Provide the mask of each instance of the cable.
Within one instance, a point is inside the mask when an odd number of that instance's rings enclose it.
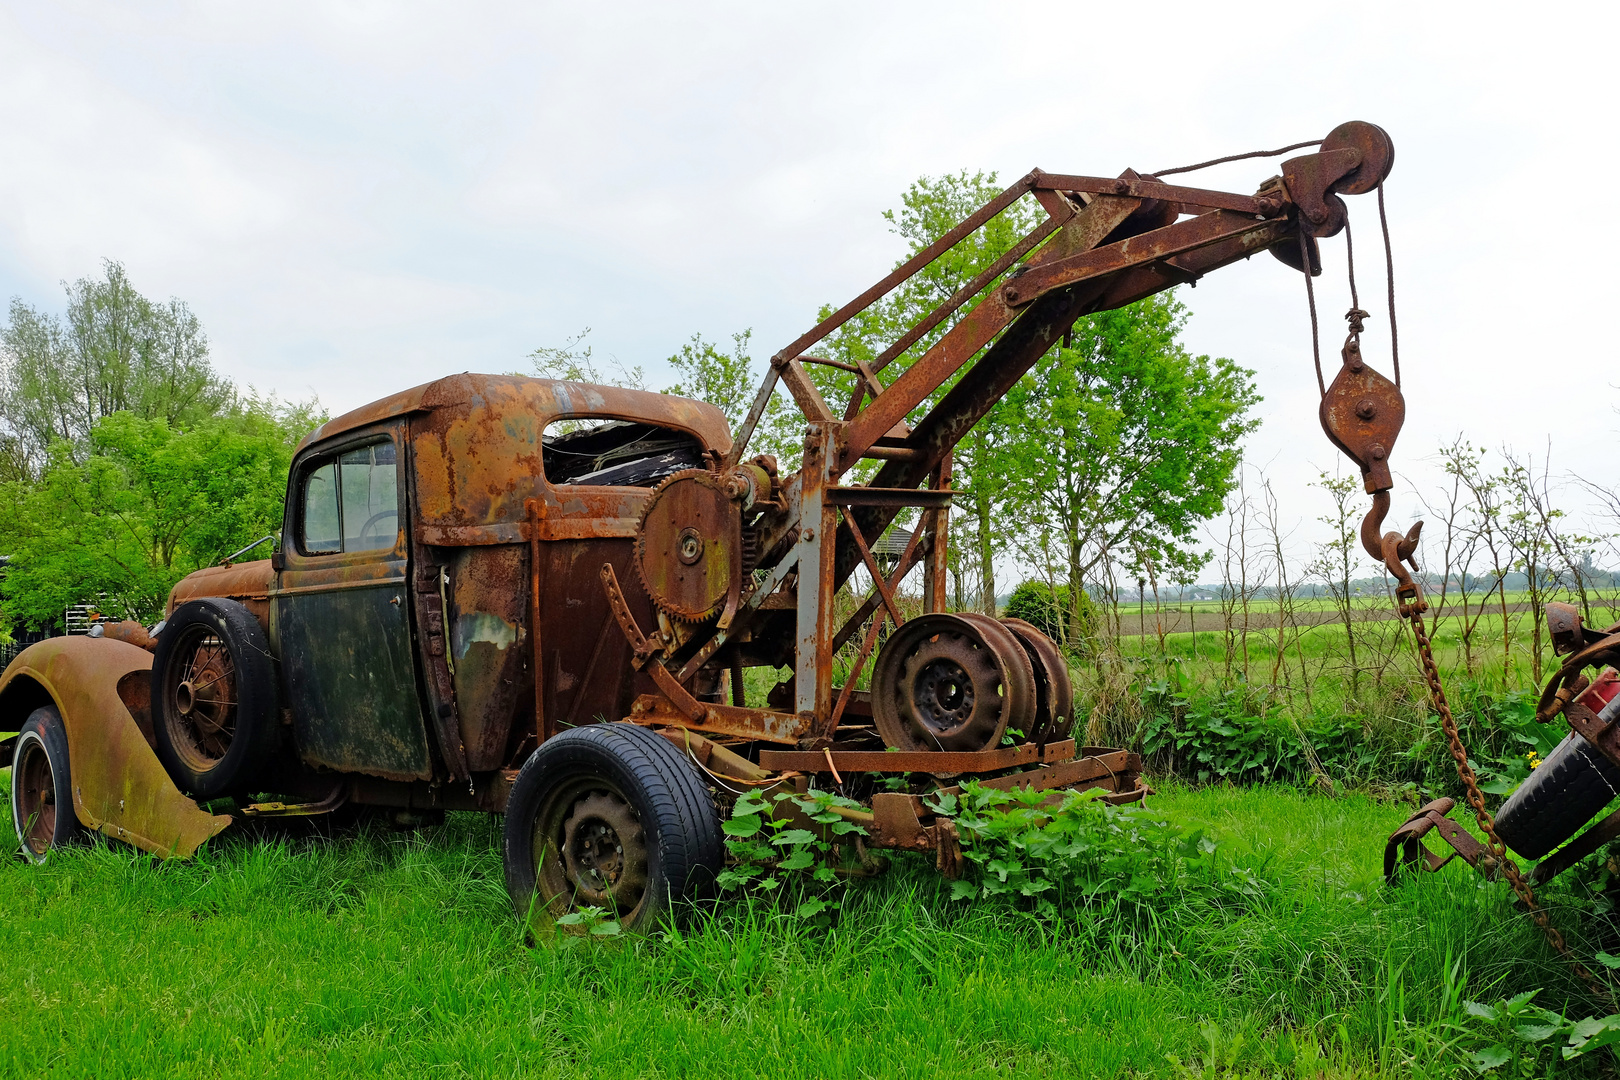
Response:
[[[1246,159],[1273,157],[1298,149],[1310,146],[1320,145],[1323,141],[1319,139],[1300,142],[1274,150],[1243,153],[1213,159],[1192,165],[1157,171],[1147,175],[1160,177],[1199,170],[1219,164]]]
[[[1398,338],[1395,307],[1395,288],[1393,280],[1393,269],[1392,252],[1386,214],[1384,196],[1384,188],[1382,180],[1377,187],[1380,221],[1386,256],[1386,269],[1388,288],[1388,303],[1390,323],[1392,362],[1395,383],[1398,389],[1401,384],[1401,377],[1398,353]]]
[[[1312,334],[1313,358],[1321,396],[1325,397],[1326,389],[1320,361],[1319,333],[1318,320],[1311,274],[1311,262],[1306,233],[1302,229],[1298,234],[1299,244],[1311,318]]]

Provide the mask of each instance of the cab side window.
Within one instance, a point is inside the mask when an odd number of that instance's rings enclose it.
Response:
[[[389,550],[395,546],[399,527],[396,448],[390,440],[347,449],[334,457],[320,458],[305,467],[300,492],[300,548],[306,555]]]

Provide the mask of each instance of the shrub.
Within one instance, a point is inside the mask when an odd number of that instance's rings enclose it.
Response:
[[[1022,583],[1015,588],[1002,611],[1004,617],[1018,618],[1033,624],[1055,642],[1068,643],[1074,648],[1069,631],[1071,594],[1068,585],[1053,586],[1045,582],[1031,579]],[[1082,641],[1094,637],[1097,624],[1097,613],[1088,594],[1081,592],[1080,599]]]

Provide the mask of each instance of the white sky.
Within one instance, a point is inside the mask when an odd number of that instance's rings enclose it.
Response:
[[[527,352],[590,326],[598,354],[645,366],[657,385],[665,358],[695,331],[716,339],[750,326],[762,357],[808,328],[819,303],[842,302],[885,273],[901,248],[879,216],[917,175],[985,167],[1012,179],[1030,168],[1109,175],[1320,137],[1344,119],[1370,119],[1390,131],[1398,151],[1389,190],[1409,424],[1392,460],[1415,483],[1435,481],[1426,459],[1447,435],[1540,450],[1551,436],[1555,465],[1614,484],[1617,384],[1609,311],[1617,277],[1615,209],[1599,187],[1616,162],[1612,52],[1618,18],[1608,5],[1376,4],[1353,5],[960,3],[740,4],[0,3],[0,294],[57,309],[63,280],[97,273],[102,257],[121,259],[144,294],[187,299],[209,330],[217,366],[239,381],[292,398],[317,394],[334,413],[450,371],[516,369]],[[1307,548],[1324,496],[1303,486],[1336,457],[1318,428],[1301,278],[1267,257],[1224,270],[1188,291],[1193,349],[1232,357],[1259,373],[1265,423],[1248,452],[1268,470]],[[1376,211],[1370,196],[1350,200],[1363,245],[1363,305],[1376,314],[1365,349],[1387,371],[1387,337],[1376,254]],[[1332,241],[1320,296],[1329,379],[1343,332],[1342,241]],[[1198,174],[1195,182],[1249,192],[1276,164],[1252,161]],[[1400,490],[1391,524],[1415,516]]]

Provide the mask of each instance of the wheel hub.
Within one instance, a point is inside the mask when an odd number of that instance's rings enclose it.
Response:
[[[647,856],[642,827],[628,804],[614,793],[599,790],[588,793],[575,802],[562,830],[561,854],[566,877],[575,894],[575,902],[607,906],[624,912],[635,908],[645,891]]]

